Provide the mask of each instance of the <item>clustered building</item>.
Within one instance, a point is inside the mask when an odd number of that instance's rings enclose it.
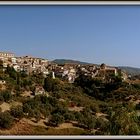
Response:
[[[107,66],[104,64],[99,65],[101,66],[93,65],[85,65],[73,64],[68,63],[63,65],[59,65],[49,61],[47,59],[37,58],[30,56],[17,57],[12,53],[4,52],[0,52],[0,60],[2,61],[3,65],[3,66],[5,69],[8,65],[12,67],[17,71],[24,71],[28,74],[33,73],[31,72],[38,73],[43,73],[44,75],[45,76],[51,73],[53,78],[58,77],[60,77],[66,80],[71,83],[73,83],[76,77],[78,77],[79,73],[79,71],[84,73],[84,75],[90,76],[93,78],[99,78],[104,80],[111,76],[112,75],[117,75],[121,73],[123,80],[125,80],[127,79],[127,75],[119,69],[114,67]]]
[[[36,72],[40,73],[41,72],[45,74],[47,72],[48,60],[40,58],[37,58],[29,56],[17,57],[12,53],[4,52],[0,52],[0,60],[2,61],[3,65],[4,69],[5,68],[9,65],[9,66],[14,68],[17,71],[24,71],[29,74],[29,73]]]
[[[80,67],[80,71],[81,71],[85,74],[83,75],[89,76],[93,78],[97,78],[105,81],[110,81],[112,76],[116,76],[120,75],[124,81],[125,80],[127,79],[127,74],[120,69],[115,67],[108,66],[103,63],[104,64],[98,65],[90,65],[82,66]]]

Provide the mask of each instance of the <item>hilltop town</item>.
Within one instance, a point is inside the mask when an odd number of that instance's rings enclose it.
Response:
[[[3,67],[3,69],[6,69],[8,65],[9,66],[12,67],[18,72],[24,71],[25,72],[28,74],[35,73],[43,73],[44,77],[50,74],[51,72],[53,78],[58,77],[60,77],[66,80],[71,83],[73,83],[76,77],[78,77],[80,72],[84,73],[84,75],[89,76],[93,78],[96,78],[104,80],[111,80],[111,76],[113,75],[115,76],[120,75],[124,81],[125,80],[126,80],[128,76],[127,74],[120,69],[116,67],[107,66],[104,64],[99,65],[101,66],[97,66],[93,64],[81,65],[79,64],[67,63],[63,65],[59,65],[53,62],[46,59],[38,58],[30,56],[28,56],[16,57],[14,53],[4,52],[0,52],[0,58],[1,64]]]
[[[140,121],[140,77],[139,75],[131,77],[128,74],[117,67],[109,66],[103,63],[99,65],[93,64],[66,63],[62,64],[55,63],[54,61],[49,61],[48,59],[38,58],[30,56],[25,56],[17,57],[14,53],[0,52],[0,135],[59,135],[57,134],[65,135],[121,135],[140,134],[140,129],[139,125]]]

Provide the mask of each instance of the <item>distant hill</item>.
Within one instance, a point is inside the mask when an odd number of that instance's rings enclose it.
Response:
[[[89,64],[93,64],[91,63],[83,62],[75,60],[65,59],[57,59],[53,60],[54,63],[61,64],[69,63],[78,64],[86,65]]]
[[[123,70],[129,74],[134,75],[140,75],[140,68],[131,67],[127,66],[120,66],[117,68],[119,68]]]
[[[131,67],[127,66],[119,66],[117,67],[124,71],[128,74],[130,74],[134,76],[135,75],[140,75],[140,68]],[[84,65],[92,64],[94,63],[83,62],[75,60],[65,59],[56,59],[51,62],[53,62],[59,64],[71,63],[76,64],[74,63]],[[94,64],[95,65],[99,66],[100,65]]]

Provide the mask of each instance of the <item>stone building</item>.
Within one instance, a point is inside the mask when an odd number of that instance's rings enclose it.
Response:
[[[8,52],[0,52],[0,58],[4,57],[2,58],[6,57],[4,58],[8,57],[6,58],[11,58],[15,57],[14,53]]]

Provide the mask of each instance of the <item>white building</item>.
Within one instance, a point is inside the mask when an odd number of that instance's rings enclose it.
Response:
[[[0,84],[5,84],[7,82],[4,80],[0,80]]]
[[[0,52],[0,57],[4,57],[3,58],[5,57],[10,58],[15,57],[14,53],[6,52]]]

